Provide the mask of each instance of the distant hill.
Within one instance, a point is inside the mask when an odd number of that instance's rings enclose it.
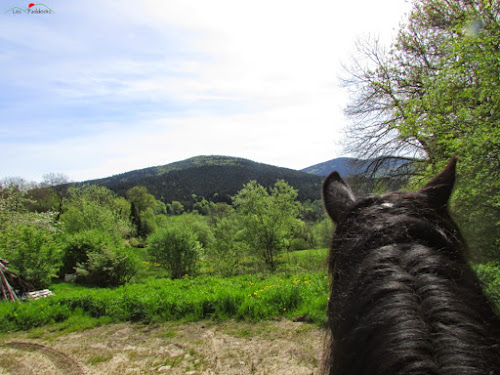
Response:
[[[266,187],[270,187],[279,179],[283,179],[299,191],[299,201],[320,199],[322,177],[304,172],[256,162],[242,158],[211,155],[213,156],[198,156],[169,164],[132,171],[106,178],[82,182],[81,184],[95,184],[106,186],[120,195],[125,195],[127,190],[138,185],[144,186],[158,199],[166,203],[176,200],[181,202],[186,208],[190,208],[194,202],[192,194],[217,202],[231,202],[231,198],[249,181],[254,180]]]
[[[303,169],[300,171],[320,176],[328,176],[331,172],[336,171],[343,177],[360,174],[364,171],[360,166],[355,164],[360,160],[354,158],[346,157],[341,157],[326,161]]]
[[[373,166],[381,159],[371,159],[365,160],[347,157],[340,157],[327,161],[302,169],[301,171],[325,177],[336,170],[343,178],[362,175],[373,168]],[[385,177],[390,176],[392,172],[396,171],[398,167],[409,161],[401,158],[395,158],[387,161],[382,164],[375,174],[375,177]]]

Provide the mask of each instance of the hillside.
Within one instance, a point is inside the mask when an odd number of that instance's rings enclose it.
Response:
[[[312,174],[320,176],[326,176],[333,171],[337,171],[342,177],[345,177],[353,175],[357,175],[363,172],[363,168],[362,168],[355,162],[359,161],[358,159],[346,157],[340,157],[311,166],[303,169],[301,171]]]
[[[337,171],[343,177],[359,176],[365,174],[367,170],[371,170],[377,164],[376,178],[389,177],[400,167],[406,163],[408,163],[408,160],[403,158],[395,158],[389,157],[387,159],[371,159],[365,160],[347,157],[340,157],[327,161],[302,169],[301,171],[324,177],[331,173],[333,171]]]
[[[217,202],[231,202],[231,196],[235,195],[247,182],[254,180],[266,187],[272,186],[278,179],[283,179],[299,191],[299,201],[320,199],[322,177],[295,170],[255,162],[247,159],[225,156],[198,156],[192,158],[164,165],[137,170],[102,179],[82,182],[82,184],[97,184],[107,187],[121,195],[125,195],[126,191],[132,187],[138,185],[144,186],[158,199],[166,203],[176,200],[189,208],[193,203],[193,194]]]

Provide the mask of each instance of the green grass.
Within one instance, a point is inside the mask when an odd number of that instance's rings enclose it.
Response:
[[[324,248],[320,249],[315,249],[295,251],[282,254],[278,257],[278,264],[277,271],[290,274],[296,274],[306,272],[313,272],[322,270],[326,270],[327,266],[328,249]]]
[[[0,302],[0,334],[12,331],[29,330],[36,336],[38,330],[50,326],[50,330],[65,333],[83,330],[112,322],[128,321],[150,323],[169,321],[194,321],[208,319],[220,321],[230,319],[254,321],[284,317],[290,319],[297,319],[321,325],[325,325],[328,294],[328,278],[325,270],[326,249],[298,251],[281,255],[278,261],[278,271],[274,274],[266,273],[229,277],[207,276],[189,277],[177,280],[161,278],[159,274],[145,268],[143,281],[112,289],[102,288],[91,288],[68,283],[54,284],[50,289],[57,295],[49,298],[22,303]],[[500,307],[500,267],[495,263],[474,266],[493,304]]]
[[[259,320],[282,317],[295,318],[324,325],[326,318],[327,292],[327,280],[325,271],[295,276],[283,276],[249,275],[226,278],[211,276],[204,276],[176,280],[164,279],[154,280],[141,284],[133,284],[113,289],[88,288],[65,283],[53,285],[52,289],[56,296],[41,300],[24,303],[0,302],[0,332],[24,330],[49,324],[57,324],[65,330],[70,329],[68,324],[72,322],[83,329],[106,322],[132,321],[145,323],[180,320],[187,321],[195,321],[204,319],[225,320],[229,319],[248,320]]]

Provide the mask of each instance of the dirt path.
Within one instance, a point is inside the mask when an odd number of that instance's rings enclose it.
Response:
[[[320,373],[324,331],[308,324],[283,320],[256,323],[234,322],[215,323],[211,322],[183,323],[167,323],[159,325],[116,324],[64,335],[57,332],[45,332],[34,337],[33,333],[17,333],[0,337],[0,375],[47,375],[81,375],[172,374],[178,375],[217,374],[242,375],[246,374],[275,375],[308,375]]]

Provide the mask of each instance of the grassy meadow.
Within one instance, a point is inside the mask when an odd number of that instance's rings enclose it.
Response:
[[[24,303],[0,302],[0,333],[23,330],[55,324],[61,331],[75,331],[110,323],[131,321],[149,324],[170,321],[226,320],[230,319],[254,321],[279,318],[310,322],[321,326],[325,323],[328,294],[328,278],[325,270],[326,248],[293,252],[281,255],[277,271],[273,273],[264,272],[227,277],[216,276],[203,273],[196,277],[185,276],[181,279],[171,279],[163,277],[162,269],[145,261],[134,282],[115,288],[103,288],[87,287],[70,283],[55,283],[50,288],[56,296]]]

